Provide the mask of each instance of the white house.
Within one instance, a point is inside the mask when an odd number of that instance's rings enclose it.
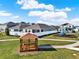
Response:
[[[7,27],[7,25],[5,24],[0,24],[0,32],[5,32],[5,30]]]
[[[30,25],[23,23],[18,23],[17,25],[9,28],[9,33],[10,35],[14,35],[17,36],[23,34],[21,33],[25,33],[25,31],[23,29],[28,26]]]
[[[75,27],[74,31],[77,32],[79,31],[79,26],[75,26]]]
[[[9,22],[8,23],[0,24],[0,32],[5,32],[6,28],[8,28],[16,25],[18,23]]]
[[[10,35],[19,35],[24,34],[29,32],[34,34],[38,36],[47,35],[48,34],[54,33],[58,32],[54,29],[56,28],[53,28],[45,24],[37,24],[31,25],[25,24],[27,25],[23,24],[19,24],[19,25],[9,28],[10,32],[9,30]]]
[[[75,26],[69,23],[64,23],[66,24],[62,24],[59,29],[59,32],[63,31],[66,32],[73,32],[74,27]]]

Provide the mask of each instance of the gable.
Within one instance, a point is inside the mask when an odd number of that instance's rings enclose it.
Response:
[[[29,39],[33,39],[38,38],[36,35],[29,33],[27,34],[26,34],[22,36],[20,36],[20,39],[26,40]]]

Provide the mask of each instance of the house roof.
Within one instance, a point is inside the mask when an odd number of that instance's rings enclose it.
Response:
[[[30,25],[27,23],[19,23],[15,26],[9,28],[12,29],[43,29],[50,30],[48,29],[53,30],[57,29],[54,27],[56,26],[51,26],[44,24],[36,24]]]
[[[0,25],[4,26],[4,25],[9,28],[17,25],[19,23],[10,22],[6,22],[8,23],[0,24]]]
[[[52,29],[56,30],[57,29],[61,27],[57,26],[51,25]]]
[[[60,26],[64,26],[69,24],[71,23],[65,23]]]
[[[15,26],[9,28],[14,29],[22,29],[30,25],[26,23],[19,23]]]
[[[52,29],[51,26],[49,26],[45,24],[34,24],[36,25],[32,25],[25,28],[26,29]]]

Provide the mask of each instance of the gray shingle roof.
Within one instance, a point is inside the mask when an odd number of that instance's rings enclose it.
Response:
[[[57,26],[51,25],[52,29],[56,30],[61,27]]]
[[[11,29],[22,29],[30,25],[28,24],[20,23],[15,26],[11,27]]]
[[[53,29],[51,27],[45,24],[34,24],[36,25],[32,25],[25,28],[26,29]]]
[[[32,25],[21,23],[19,23],[19,24],[10,28],[11,29],[40,29],[51,30],[55,30],[55,27],[52,27],[48,25],[44,24],[36,24]]]
[[[60,26],[64,26],[69,24],[71,23],[65,23]]]

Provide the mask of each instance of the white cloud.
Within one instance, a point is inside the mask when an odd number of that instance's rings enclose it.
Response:
[[[3,24],[4,23],[11,21],[16,22],[18,20],[19,21],[20,20],[20,16],[16,15],[15,15],[12,13],[8,12],[4,10],[0,11],[0,20]],[[7,19],[8,19],[8,20],[7,21]]]
[[[41,23],[52,24],[59,25],[65,23],[69,23],[78,25],[79,21],[79,18],[75,18],[70,20],[68,20],[68,14],[67,16],[68,13],[66,12],[71,11],[71,8],[67,7],[60,9],[55,9],[53,5],[49,4],[50,5],[43,4],[45,3],[40,3],[36,0],[17,0],[17,4],[21,5],[21,9],[26,9],[24,10],[30,9],[28,10],[37,9],[46,9],[44,11],[38,10],[40,11],[36,10],[38,11],[30,11],[28,12],[28,16],[32,16],[39,17],[39,20],[37,20],[37,23]]]
[[[50,10],[54,10],[54,6],[50,4],[48,5],[41,3],[41,5],[38,1],[34,0],[17,0],[17,4],[22,5],[21,9],[43,9]]]
[[[67,8],[61,9],[56,9],[56,11],[66,11],[64,12],[68,11],[71,11],[71,8],[65,7]]]
[[[29,16],[37,16],[43,19],[43,20],[56,19],[60,19],[67,18],[67,13],[63,12],[59,12],[49,11],[30,11],[28,15]]]
[[[13,14],[3,10],[1,11],[0,12],[0,17],[8,17],[16,19],[20,17],[16,15],[13,15]]]
[[[68,22],[75,25],[78,25],[79,27],[79,18],[76,18],[72,19]]]
[[[5,11],[0,11],[0,16],[11,16],[12,14]]]
[[[79,18],[75,18],[70,20],[68,19],[57,19],[59,20],[55,19],[51,19],[50,21],[46,20],[38,20],[37,23],[44,23],[50,25],[60,25],[64,23],[68,23],[72,24],[76,26],[78,25],[79,27]]]
[[[66,19],[52,19],[48,20],[38,20],[37,23],[42,23],[50,25],[60,25],[64,23],[68,23],[69,21]]]
[[[12,18],[17,19],[20,17],[18,16],[12,16]]]

